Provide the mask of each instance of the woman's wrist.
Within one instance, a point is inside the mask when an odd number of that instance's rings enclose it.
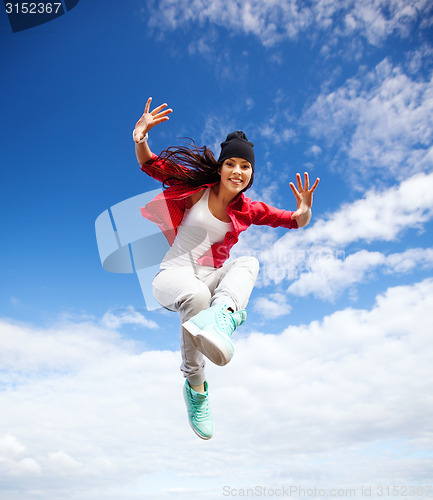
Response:
[[[311,208],[308,208],[308,210],[302,214],[297,217],[296,219],[298,226],[299,227],[303,227],[309,224],[310,221],[312,217],[312,213]]]
[[[148,138],[148,133],[145,134],[143,138],[139,141],[137,142],[135,139],[136,132],[134,128],[133,133],[133,139],[136,144],[141,144],[145,142],[147,142]]]
[[[146,163],[152,159],[153,154],[149,147],[147,140],[148,134],[146,133],[144,137],[138,142],[135,141],[135,135],[134,130],[133,135],[135,146],[135,151],[138,163],[142,165]]]

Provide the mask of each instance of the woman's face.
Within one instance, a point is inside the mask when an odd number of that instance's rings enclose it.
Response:
[[[252,174],[252,167],[249,161],[242,158],[235,157],[224,160],[219,172],[221,176],[221,184],[230,191],[236,194],[238,193],[247,187],[250,181]]]

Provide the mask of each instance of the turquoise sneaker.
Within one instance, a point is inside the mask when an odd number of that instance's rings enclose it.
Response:
[[[231,339],[234,330],[244,322],[246,318],[246,310],[241,310],[233,313],[227,312],[227,305],[223,304],[217,304],[199,313],[182,325],[189,335],[191,341],[195,347],[214,363],[220,366],[227,364],[233,358],[234,348]]]
[[[214,432],[214,426],[209,404],[208,389],[208,385],[206,381],[204,382],[205,394],[199,393],[193,390],[186,379],[184,387],[184,397],[187,408],[189,421],[191,427],[196,434],[202,439],[207,440],[213,436]]]

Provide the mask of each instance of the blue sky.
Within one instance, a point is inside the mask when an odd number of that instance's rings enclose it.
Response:
[[[226,498],[224,485],[239,494],[241,488],[289,486],[359,488],[363,485],[424,485],[431,479],[432,357],[433,258],[432,241],[433,193],[433,11],[427,0],[296,1],[172,0],[104,2],[80,1],[72,11],[49,23],[13,35],[5,13],[0,14],[1,60],[1,217],[2,229],[0,307],[0,488],[7,499]],[[224,370],[209,366],[209,381],[217,435],[208,443],[200,442],[189,429],[182,399],[177,315],[146,309],[136,275],[108,273],[101,268],[93,225],[100,212],[121,201],[159,186],[138,169],[131,135],[148,96],[173,108],[170,120],[151,131],[149,143],[156,153],[189,137],[216,150],[229,131],[242,129],[256,146],[256,177],[249,196],[289,210],[296,206],[289,185],[298,171],[320,177],[310,225],[299,231],[253,227],[243,234],[231,257],[254,254],[262,265],[248,308],[248,320],[236,334],[234,359]]]

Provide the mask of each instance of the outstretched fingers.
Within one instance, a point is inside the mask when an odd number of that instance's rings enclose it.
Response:
[[[312,205],[313,194],[320,180],[318,177],[310,189],[309,177],[307,172],[304,172],[304,187],[302,184],[302,179],[300,173],[296,173],[297,189],[292,181],[289,184],[297,201],[297,210],[292,214],[291,218],[297,220],[300,215],[306,214]]]
[[[320,178],[316,178],[316,179],[313,185],[310,190],[310,193],[313,193],[315,190],[318,184],[319,184]]]
[[[298,173],[296,174],[296,178],[298,189],[298,190],[300,193],[305,190],[304,189],[302,185],[301,175]]]
[[[307,172],[304,172],[304,186],[303,188],[301,180],[301,176],[298,172],[296,176],[299,192],[303,192],[303,191],[307,192],[311,194],[315,191],[320,180],[321,179],[317,178],[316,179],[312,187],[310,188],[309,176]]]
[[[293,183],[294,182],[290,182],[289,185],[292,190],[293,193],[296,199],[296,200],[300,199],[300,194],[299,192]]]
[[[152,102],[152,97],[149,97],[147,101],[145,106],[144,113],[148,113],[150,108],[151,100]]]
[[[161,123],[165,121],[169,120],[169,117],[165,116],[165,117],[158,118],[153,121],[152,123],[152,127]]]
[[[144,114],[151,114],[153,117],[158,119],[165,116],[169,114],[173,111],[171,108],[167,109],[163,109],[167,107],[167,103],[164,103],[158,106],[150,112],[150,106],[152,101],[152,97],[149,97],[146,103],[144,111]]]
[[[160,114],[160,111],[167,107],[167,103],[164,103],[162,104],[151,111],[152,116],[156,116],[156,115]],[[165,110],[164,113],[165,113],[170,110]]]
[[[310,188],[309,180],[309,176],[307,172],[304,172],[304,185],[303,187],[301,176],[298,172],[296,175],[297,186],[297,190],[295,186],[291,181],[289,184],[294,194],[299,196],[301,192],[302,193],[305,192],[312,193],[314,192],[320,180],[321,179],[317,178],[316,179],[312,187]]]
[[[155,126],[170,119],[167,116],[174,111],[170,108],[167,109],[167,105],[165,102],[151,111],[150,110],[151,103],[152,101],[152,97],[149,97],[146,103],[143,115],[141,117],[137,123],[135,129],[136,142],[138,142],[144,137],[147,132]]]
[[[159,118],[165,117],[173,111],[171,108],[169,108],[159,113],[153,115],[156,120],[161,119]]]

